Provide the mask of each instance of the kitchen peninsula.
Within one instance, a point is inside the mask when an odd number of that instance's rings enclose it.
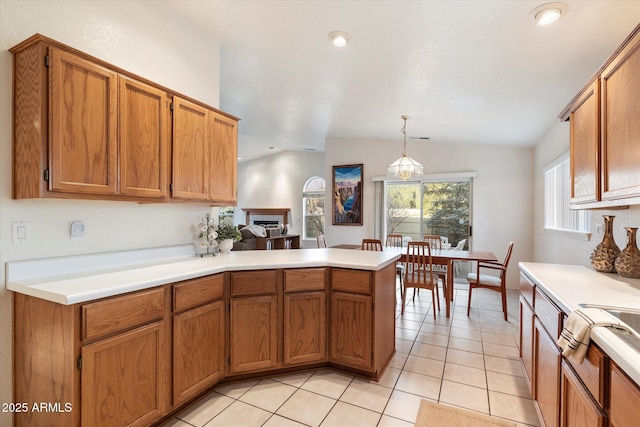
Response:
[[[241,251],[214,257],[197,257],[192,244],[173,247],[15,262],[7,263],[7,287],[15,293],[15,400],[26,402],[59,402],[71,411],[18,413],[14,425],[45,426],[150,425],[188,405],[220,382],[320,366],[331,366],[378,380],[395,351],[395,254],[335,249],[304,249],[293,251]]]

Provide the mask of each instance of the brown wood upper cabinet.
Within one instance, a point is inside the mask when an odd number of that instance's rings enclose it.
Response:
[[[175,96],[174,100],[173,127],[173,197],[179,199],[208,201],[226,204],[235,204],[237,189],[237,122],[209,109]]]
[[[165,202],[172,198],[214,205],[236,204],[237,180],[237,119],[107,63],[40,35],[36,35],[9,50],[14,54],[14,198],[60,197]],[[169,191],[169,179],[173,181],[173,195]],[[172,121],[171,100],[176,104]]]
[[[640,24],[596,74],[590,82],[560,115],[562,119],[570,118],[571,127],[571,205],[575,208],[595,208],[622,205],[640,204],[640,119],[640,51]]]

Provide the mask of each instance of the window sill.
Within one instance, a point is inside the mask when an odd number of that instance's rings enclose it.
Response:
[[[570,230],[561,229],[543,228],[545,234],[557,235],[555,236],[570,238],[578,240],[591,241],[591,233],[589,232],[576,231]]]

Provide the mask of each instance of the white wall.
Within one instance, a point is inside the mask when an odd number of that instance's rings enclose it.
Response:
[[[591,210],[590,215],[592,237],[590,241],[573,238],[550,233],[543,230],[544,208],[544,166],[553,160],[569,150],[569,141],[570,135],[569,122],[558,122],[551,127],[547,133],[538,143],[535,150],[534,179],[534,221],[533,225],[534,247],[534,261],[539,262],[571,264],[590,266],[589,258],[593,248],[602,240],[602,235],[595,234],[597,225],[603,224],[602,215],[615,215],[614,224],[614,238],[620,249],[625,248],[627,239],[625,227],[640,227],[640,206],[634,206],[621,210]]]
[[[238,169],[238,203],[235,212],[235,224],[246,224],[246,217],[241,208],[291,208],[291,214],[289,228],[289,233],[302,235],[302,190],[306,181],[313,176],[319,176],[324,178],[324,153],[297,151],[287,151],[246,162],[240,163]],[[317,247],[316,240],[301,241],[301,247]]]
[[[532,182],[533,152],[532,148],[520,148],[484,145],[444,144],[433,142],[408,142],[408,155],[424,165],[426,173],[478,172],[473,181],[472,209],[473,213],[473,249],[493,251],[499,259],[503,257],[509,242],[514,240],[514,249],[508,274],[508,288],[518,288],[518,262],[524,260],[529,261],[533,260],[532,245],[532,209],[533,187]],[[335,226],[331,224],[331,215],[327,216],[326,236],[329,245],[344,243],[360,244],[362,238],[373,237],[374,233],[373,217],[374,213],[373,188],[372,176],[385,176],[387,166],[401,155],[401,140],[393,141],[350,139],[327,139],[325,151],[325,176],[330,186],[333,165],[363,164],[364,179],[363,198],[363,226]],[[332,207],[329,192],[325,202],[327,207]]]
[[[7,50],[37,32],[215,107],[219,106],[219,64],[220,48],[218,43],[177,16],[160,2],[142,1],[22,1],[1,0],[0,6],[0,289],[0,402],[12,402],[11,388],[12,382],[12,297],[5,287],[4,265],[7,261],[188,243],[195,242],[195,225],[210,207],[182,204],[142,204],[123,202],[57,200],[11,200],[12,176],[12,56]],[[13,221],[28,221],[30,228],[30,242],[22,245],[12,243],[12,225]],[[68,234],[69,223],[73,220],[83,220],[87,232],[83,239],[71,240]],[[11,414],[1,413],[0,426],[11,426]]]

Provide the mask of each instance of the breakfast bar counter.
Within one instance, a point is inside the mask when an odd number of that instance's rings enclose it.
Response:
[[[241,251],[202,257],[196,254],[193,244],[169,247],[157,248],[10,262],[6,263],[7,286],[9,290],[63,304],[79,303],[183,280],[229,271],[313,267],[341,267],[360,270],[377,271],[396,261],[401,255],[382,252],[360,251],[330,248],[262,251]]]
[[[7,287],[14,292],[14,399],[21,402],[56,402],[69,411],[15,413],[15,426],[146,426],[160,424],[223,382],[326,366],[342,369],[378,381],[395,353],[396,281],[396,254],[331,248],[233,252],[214,256],[197,256],[192,245],[171,247],[13,262],[7,263]]]

